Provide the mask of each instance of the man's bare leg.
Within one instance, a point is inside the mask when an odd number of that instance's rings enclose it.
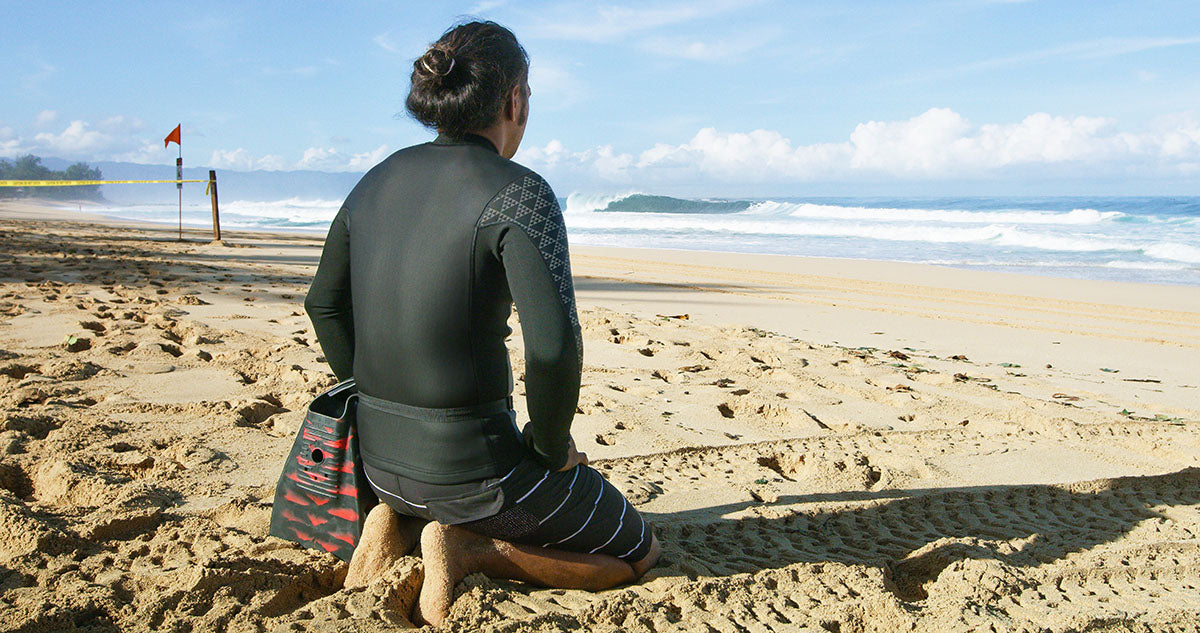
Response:
[[[396,561],[413,550],[420,536],[424,521],[413,517],[402,517],[384,503],[380,503],[371,510],[363,524],[363,531],[358,544],[355,548],[344,583],[345,589],[366,585],[389,570]]]
[[[650,553],[632,565],[610,555],[578,553],[510,543],[472,533],[461,528],[431,522],[421,531],[421,546],[424,565],[424,579],[413,621],[439,625],[448,614],[453,600],[454,587],[468,574],[481,572],[490,577],[514,579],[548,587],[597,591],[635,580],[656,563],[662,550],[653,534]]]

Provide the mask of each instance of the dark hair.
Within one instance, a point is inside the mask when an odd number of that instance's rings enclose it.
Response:
[[[469,131],[489,127],[499,116],[506,97],[513,87],[526,80],[528,72],[528,56],[511,31],[501,25],[488,21],[473,21],[456,26],[447,31],[420,57],[414,60],[410,92],[406,100],[406,107],[413,117],[425,125],[452,136],[461,136]]]

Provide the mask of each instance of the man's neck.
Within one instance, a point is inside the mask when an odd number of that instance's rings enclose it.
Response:
[[[516,153],[516,147],[508,148],[508,142],[509,136],[502,122],[498,121],[493,125],[481,130],[472,130],[470,133],[480,136],[489,140],[496,148],[499,154],[507,158],[511,158]]]

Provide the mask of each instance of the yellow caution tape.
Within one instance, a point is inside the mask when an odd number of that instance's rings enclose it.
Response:
[[[37,180],[0,180],[0,187],[28,187],[51,186],[80,186],[114,184],[170,183],[189,183],[210,182],[206,179],[186,180],[178,180],[173,179],[169,180],[69,180],[59,181]]]

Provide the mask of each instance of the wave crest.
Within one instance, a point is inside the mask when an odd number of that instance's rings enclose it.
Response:
[[[564,213],[571,214],[588,213],[605,209],[611,204],[635,195],[642,195],[636,192],[631,192],[615,194],[584,194],[573,191],[567,198]]]

